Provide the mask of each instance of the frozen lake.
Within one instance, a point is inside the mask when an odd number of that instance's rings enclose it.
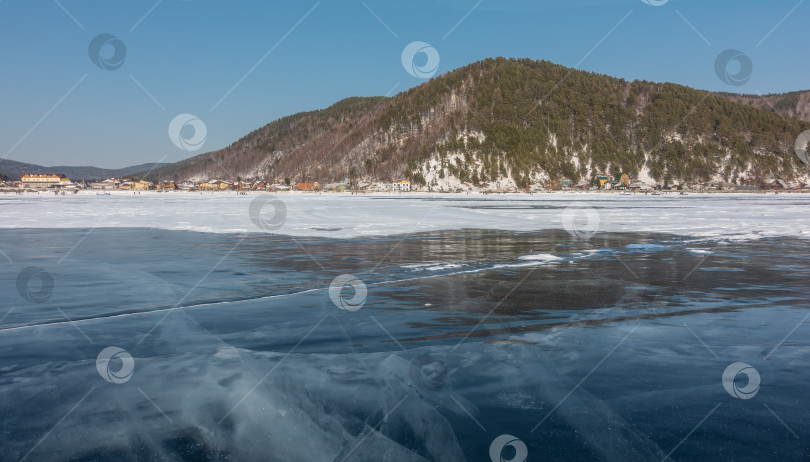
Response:
[[[262,213],[270,215],[279,207],[280,225],[271,230],[276,234],[346,238],[456,229],[494,229],[520,231],[564,229],[566,217],[592,214],[597,220],[596,229],[603,232],[647,232],[673,234],[695,237],[745,239],[792,236],[810,238],[810,194],[720,193],[679,195],[675,193],[665,195],[582,193],[492,194],[430,194],[424,193],[351,195],[347,193],[253,193],[238,195],[234,192],[203,193],[197,192],[165,192],[145,191],[140,194],[115,190],[110,196],[99,196],[89,190],[78,195],[56,196],[52,194],[0,195],[0,228],[95,228],[99,227],[130,228],[140,227],[220,233],[261,232],[251,218],[250,205],[257,198],[278,201],[264,206]]]
[[[0,196],[0,286],[6,296],[0,312],[0,460],[61,460],[498,461],[527,456],[527,460],[805,460],[808,456],[807,385],[810,254],[807,245],[810,200],[804,195],[732,195],[638,196],[557,194],[528,196],[381,196],[309,195],[249,196],[145,193],[141,195]]]

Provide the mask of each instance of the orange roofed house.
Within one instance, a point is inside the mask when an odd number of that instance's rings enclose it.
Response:
[[[62,174],[26,174],[21,177],[21,184],[23,188],[29,188],[40,189],[57,187],[71,183],[69,179]]]
[[[410,191],[411,189],[411,182],[408,180],[399,180],[401,181],[396,181],[392,183],[392,190],[395,191]]]
[[[297,183],[295,187],[296,187],[297,190],[304,191],[316,190],[320,189],[320,187],[319,183],[315,182],[316,183]]]

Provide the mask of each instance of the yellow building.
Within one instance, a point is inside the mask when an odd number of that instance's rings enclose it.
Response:
[[[203,190],[222,190],[229,189],[231,184],[220,180],[211,180],[208,182],[198,184],[198,189]]]
[[[118,186],[118,189],[123,190],[148,190],[153,188],[155,186],[151,182],[141,180],[137,181],[126,181],[122,183]]]
[[[400,180],[402,181],[397,181],[392,183],[392,190],[395,191],[410,191],[411,189],[411,182],[408,180]]]
[[[599,188],[604,188],[606,184],[610,181],[610,177],[605,175],[599,175],[595,177],[594,176],[593,182],[598,185]]]
[[[150,182],[141,180],[140,181],[136,181],[132,182],[132,189],[135,190],[147,190],[151,189],[154,185]]]
[[[21,177],[21,184],[23,188],[36,188],[38,189],[43,188],[58,187],[61,185],[66,185],[72,182],[62,174],[26,174]]]

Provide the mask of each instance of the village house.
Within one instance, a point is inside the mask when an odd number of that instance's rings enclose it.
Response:
[[[112,190],[118,188],[118,181],[113,178],[112,178],[99,182],[92,182],[90,185],[91,189],[98,190]]]
[[[759,186],[763,190],[772,190],[789,189],[788,185],[784,181],[780,179],[767,179]]]
[[[207,182],[201,183],[198,185],[198,189],[203,190],[225,190],[230,188],[231,184],[227,182],[214,179],[216,180],[211,180]]]
[[[137,190],[145,190],[154,189],[154,184],[150,182],[142,180],[132,181],[132,188],[130,189]]]
[[[611,179],[611,177],[607,175],[598,175],[593,178],[593,183],[599,187],[597,188],[602,188],[609,189],[609,183]]]
[[[118,190],[127,190],[140,191],[145,190],[154,189],[154,185],[150,182],[142,180],[125,180],[118,185]]]
[[[71,181],[62,174],[26,174],[21,177],[21,184],[23,188],[41,189],[59,187],[71,184]]]
[[[344,183],[329,183],[324,186],[324,190],[327,191],[346,191],[348,190],[348,186]]]
[[[309,191],[321,189],[319,183],[315,182],[313,183],[297,183],[295,187],[297,189],[295,190],[304,191]]]
[[[392,183],[392,190],[395,191],[410,191],[411,189],[411,181],[407,180],[399,180],[401,181],[396,181]]]
[[[631,180],[628,174],[624,173],[620,173],[614,176],[613,187],[617,189],[629,189],[630,187]]]

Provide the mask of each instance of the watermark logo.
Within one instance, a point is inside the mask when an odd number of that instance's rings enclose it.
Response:
[[[23,269],[18,275],[16,279],[16,285],[18,293],[25,299],[31,302],[38,303],[46,302],[52,296],[54,285],[54,280],[50,273],[40,267],[30,266]],[[39,279],[38,287],[34,280]]]
[[[528,452],[526,445],[521,440],[514,436],[505,434],[496,438],[491,444],[489,450],[489,454],[492,462],[524,462],[527,460]],[[515,453],[510,457],[504,455],[504,451],[508,446]]]
[[[601,219],[600,215],[595,209],[588,207],[569,207],[564,210],[562,217],[562,223],[565,230],[573,236],[579,239],[590,239],[598,232]]]
[[[411,76],[422,79],[428,79],[432,77],[437,73],[440,61],[440,57],[438,52],[434,47],[424,42],[416,41],[407,45],[404,49],[401,56],[402,64],[405,69]],[[421,65],[417,65],[417,55],[424,55],[426,59],[425,63]]]
[[[410,368],[410,377],[415,386],[428,391],[435,391],[443,388],[446,382],[447,368],[444,362],[428,356],[422,356],[412,360]]]
[[[716,58],[715,65],[715,71],[719,79],[726,84],[734,86],[741,86],[746,84],[751,77],[753,70],[753,64],[751,58],[739,50],[730,49],[723,52]],[[735,71],[734,64],[738,67]]]
[[[796,154],[803,163],[810,169],[810,157],[808,157],[808,144],[810,144],[810,129],[800,134],[795,143],[795,150]]]
[[[335,305],[342,310],[347,311],[357,311],[361,309],[365,303],[367,295],[367,288],[363,281],[353,275],[344,274],[335,278],[330,285],[329,290],[329,294],[330,298]],[[351,293],[351,297],[347,297]]]
[[[274,196],[259,196],[251,201],[249,208],[249,216],[252,222],[259,228],[265,231],[274,231],[280,229],[286,221],[287,213],[287,209],[285,203]],[[273,214],[268,219],[262,212],[267,204],[272,208]]]
[[[126,351],[118,347],[111,346],[106,348],[100,352],[97,358],[96,365],[98,371],[102,378],[108,382],[116,384],[123,384],[130,380],[134,370],[134,358]],[[114,371],[111,362],[115,361],[121,363],[120,368]]]
[[[734,398],[746,400],[753,398],[759,391],[761,378],[758,371],[748,364],[740,362],[735,362],[727,367],[724,372],[722,378],[723,385],[726,391]],[[747,380],[747,384],[741,388],[735,381],[739,375],[744,375]]]
[[[644,315],[654,316],[665,313],[669,306],[671,299],[675,299],[676,295],[651,292],[637,287],[629,286],[625,288],[625,293],[621,301],[622,306],[636,308]],[[639,274],[640,281],[650,281],[646,274]]]
[[[111,71],[116,70],[123,66],[126,56],[127,51],[124,42],[114,35],[106,33],[102,33],[93,38],[88,47],[88,53],[91,60],[95,65],[101,69]]]
[[[657,7],[665,5],[670,0],[641,0],[644,4]]]
[[[202,148],[207,136],[207,130],[206,126],[202,120],[195,116],[190,114],[179,114],[170,122],[168,131],[170,139],[177,147],[186,151],[196,151]],[[186,126],[193,130],[193,134],[189,135],[183,132]]]

